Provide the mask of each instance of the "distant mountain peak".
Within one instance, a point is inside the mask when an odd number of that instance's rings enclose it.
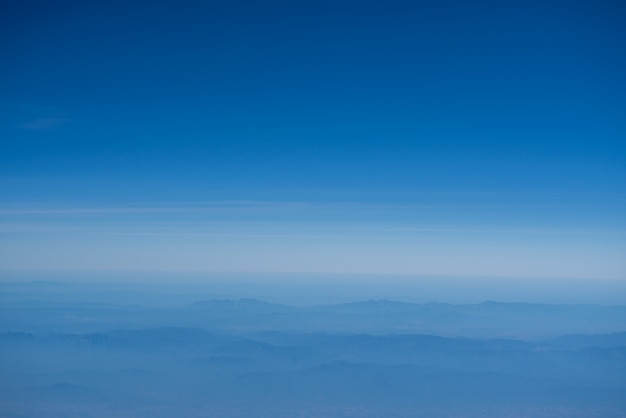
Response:
[[[380,309],[384,310],[393,309],[413,309],[416,305],[412,303],[396,301],[392,300],[384,299],[368,299],[370,300],[359,301],[335,305],[335,307],[342,309]]]
[[[269,302],[251,298],[241,298],[239,299],[213,299],[194,302],[188,306],[192,308],[213,309],[211,308],[220,309],[262,309],[283,307],[285,306]]]

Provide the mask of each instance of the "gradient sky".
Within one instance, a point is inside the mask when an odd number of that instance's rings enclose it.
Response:
[[[186,271],[384,273],[431,275],[626,278],[626,8],[621,1],[241,1],[203,2],[25,1],[0,5],[0,221],[0,271]]]

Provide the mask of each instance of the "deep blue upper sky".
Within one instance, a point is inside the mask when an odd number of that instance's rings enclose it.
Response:
[[[385,224],[403,220],[428,225],[485,226],[495,219],[508,228],[559,227],[620,231],[625,225],[626,139],[626,6],[618,1],[313,1],[138,2],[26,1],[3,3],[0,15],[2,66],[0,70],[0,201],[9,208],[125,207],[222,201],[289,202],[401,205],[404,209],[383,219],[341,208],[296,216],[300,221],[357,219]],[[457,212],[435,218],[406,210],[407,205],[455,207]],[[8,225],[24,220],[5,215]],[[609,247],[616,252],[624,248],[621,241]],[[285,214],[275,212],[271,221],[282,220]],[[467,214],[466,207],[488,209]],[[516,212],[507,218],[500,208]]]

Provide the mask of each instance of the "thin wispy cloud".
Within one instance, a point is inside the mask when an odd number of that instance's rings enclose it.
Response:
[[[48,215],[131,214],[154,213],[195,213],[225,211],[265,212],[298,211],[339,211],[384,212],[438,209],[521,209],[554,209],[563,208],[572,209],[573,205],[565,205],[545,204],[538,202],[524,205],[516,204],[496,203],[474,204],[470,203],[418,204],[385,204],[362,202],[325,202],[303,201],[261,201],[239,200],[220,200],[216,201],[186,202],[158,203],[136,206],[36,206],[13,204],[0,205],[0,215]],[[607,205],[587,203],[575,207],[582,208],[592,207],[601,208]]]
[[[158,220],[129,224],[125,222],[112,224],[108,221],[105,225],[93,223],[83,224],[50,221],[32,222],[0,222],[0,233],[81,232],[114,235],[214,237],[218,236],[241,237],[306,238],[332,239],[339,238],[364,238],[379,239],[386,237],[396,240],[421,238],[425,235],[446,235],[475,236],[500,235],[523,235],[528,236],[537,235],[570,236],[622,237],[626,236],[626,229],[584,228],[541,228],[533,227],[523,228],[491,227],[463,228],[446,225],[428,226],[411,223],[403,223],[394,228],[385,227],[383,223],[370,222],[339,226],[333,222],[311,221],[283,222],[279,221],[211,221],[193,222],[192,226],[176,220]]]
[[[56,116],[52,117],[46,117],[34,119],[24,123],[20,125],[20,128],[33,131],[43,131],[54,130],[59,128],[65,125],[70,121],[69,117],[65,116]]]

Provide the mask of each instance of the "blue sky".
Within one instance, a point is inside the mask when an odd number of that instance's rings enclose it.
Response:
[[[6,271],[117,270],[365,273],[435,275],[626,278],[626,150],[625,51],[624,6],[616,1],[500,1],[128,2],[21,2],[2,6],[0,46],[5,63],[0,70],[0,268]]]

